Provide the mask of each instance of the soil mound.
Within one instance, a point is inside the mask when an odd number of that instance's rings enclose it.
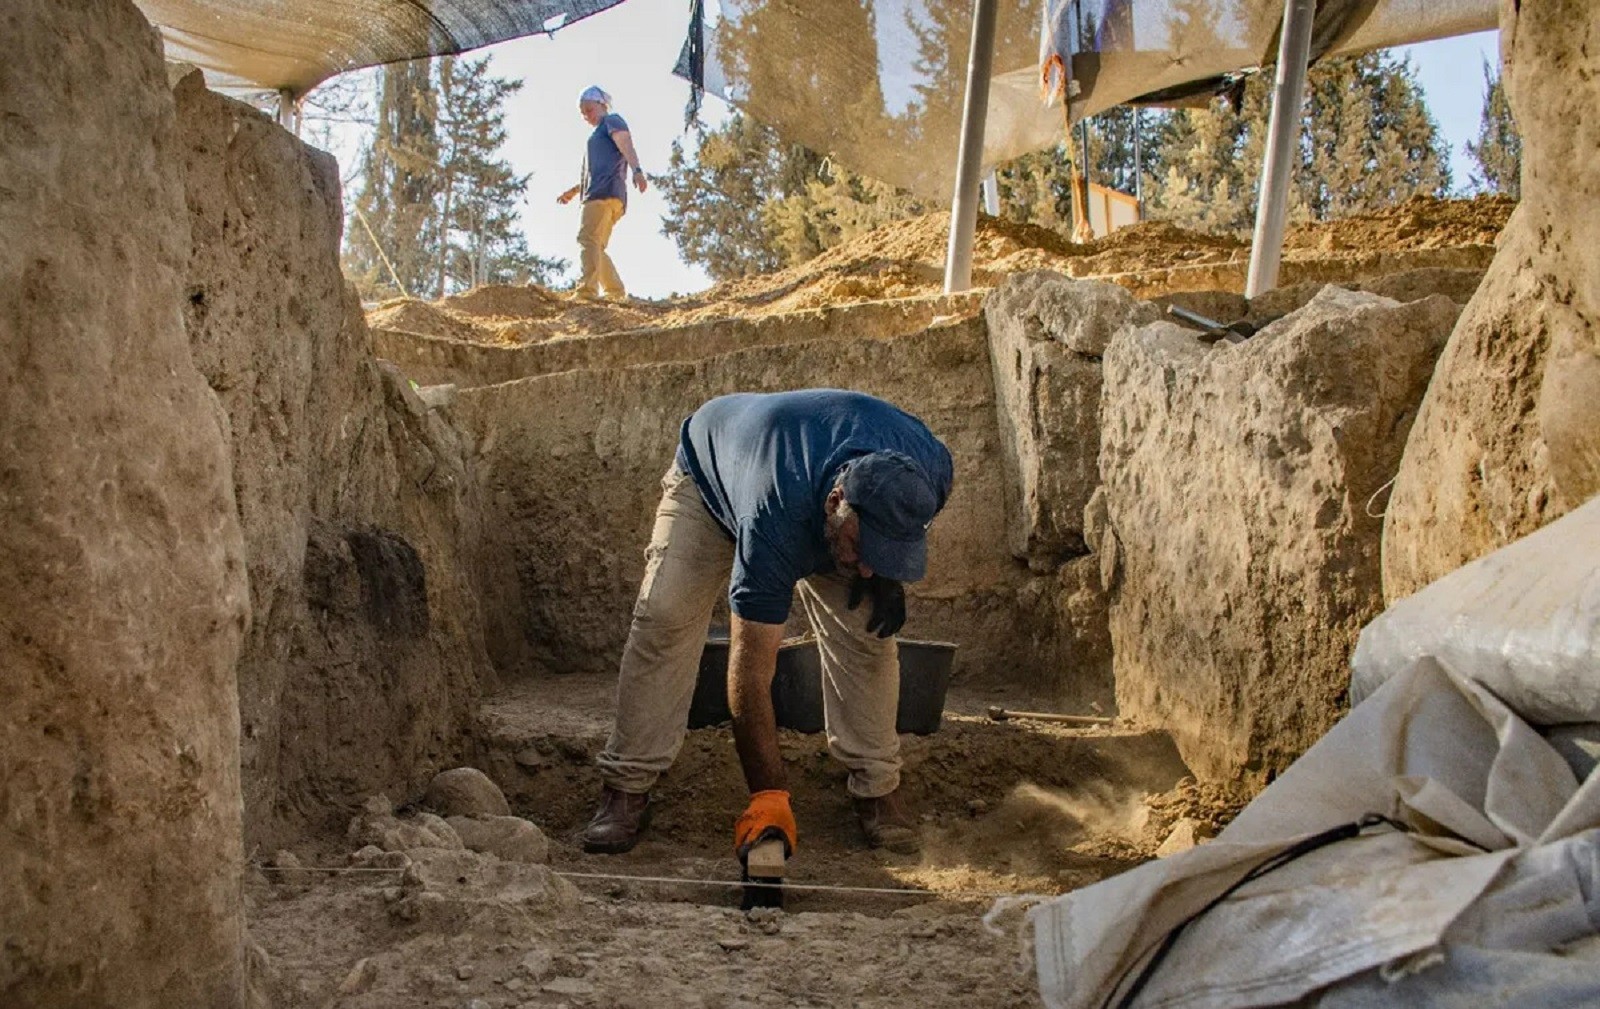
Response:
[[[437,304],[458,314],[476,318],[513,318],[520,319],[541,318],[556,314],[562,310],[561,297],[539,286],[530,284],[526,286],[492,285],[474,288],[462,294],[445,298]]]
[[[385,302],[368,312],[368,325],[377,328],[440,337],[465,342],[485,342],[486,335],[482,328],[435,303],[430,303],[415,299],[405,298]]]
[[[1466,200],[1451,200],[1426,197],[1415,197],[1390,210],[1294,227],[1287,234],[1284,247],[1289,250],[1343,251],[1399,251],[1485,245],[1493,245],[1517,203],[1506,197],[1482,196]]]
[[[371,325],[464,341],[510,346],[648,327],[683,327],[715,319],[750,318],[881,300],[935,296],[942,291],[950,214],[936,213],[889,224],[837,246],[812,259],[777,272],[728,280],[700,293],[661,301],[630,300],[620,303],[576,301],[538,287],[487,286],[434,303],[400,301],[387,303],[370,314]],[[1196,233],[1162,221],[1143,222],[1089,243],[1077,244],[1044,227],[980,215],[974,236],[974,284],[993,287],[1009,274],[1049,269],[1080,278],[1125,275],[1187,267],[1244,263],[1249,243],[1233,236]],[[1292,228],[1286,242],[1287,259],[1335,259],[1348,254],[1492,245],[1516,203],[1503,198],[1483,197],[1470,200],[1413,199],[1389,211]]]

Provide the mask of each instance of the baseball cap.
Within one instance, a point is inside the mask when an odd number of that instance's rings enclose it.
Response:
[[[926,574],[926,533],[940,506],[939,496],[922,467],[909,456],[896,451],[878,451],[853,460],[844,474],[842,486],[845,499],[859,516],[859,548],[861,560],[879,574],[898,581],[918,581]]]

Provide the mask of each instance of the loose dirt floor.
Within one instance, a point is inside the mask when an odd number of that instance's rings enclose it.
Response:
[[[906,792],[923,823],[924,851],[908,857],[865,849],[844,791],[844,771],[828,756],[823,736],[782,733],[801,839],[783,911],[742,912],[730,831],[747,798],[727,727],[691,731],[676,764],[655,791],[658,808],[646,838],[632,853],[610,857],[584,854],[574,841],[600,789],[593,761],[610,727],[612,676],[573,676],[535,680],[491,699],[481,710],[476,765],[497,781],[515,813],[542,827],[550,841],[549,865],[524,865],[460,851],[419,849],[380,860],[352,858],[353,844],[338,835],[311,839],[292,852],[307,867],[358,868],[353,872],[253,870],[247,887],[251,933],[259,947],[271,1005],[287,1007],[485,1007],[1035,1006],[1039,1000],[1024,958],[1019,909],[1000,913],[994,932],[981,919],[1001,895],[1058,895],[1147,861],[1182,819],[1201,837],[1214,833],[1246,798],[1194,785],[1165,734],[1115,726],[1075,730],[1038,722],[993,722],[982,714],[986,705],[1027,703],[1001,693],[956,693],[937,734],[903,737]]]
[[[836,247],[811,260],[779,272],[727,281],[698,294],[663,300],[581,301],[536,286],[480,288],[435,302],[401,299],[377,305],[368,315],[373,327],[503,347],[651,327],[678,327],[720,318],[747,318],[879,300],[934,295],[941,291],[950,215],[940,213],[893,223]],[[974,246],[974,286],[987,288],[1011,273],[1049,268],[1076,277],[1115,277],[1180,268],[1245,263],[1249,243],[1236,237],[1197,234],[1160,221],[1144,222],[1090,243],[1075,244],[1047,229],[980,215]],[[1516,204],[1499,196],[1454,201],[1419,197],[1380,213],[1292,227],[1286,237],[1284,262],[1349,258],[1378,253],[1492,245]]]

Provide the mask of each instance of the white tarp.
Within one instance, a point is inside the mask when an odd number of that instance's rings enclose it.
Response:
[[[1363,630],[1352,660],[1351,701],[1358,703],[1421,655],[1435,655],[1484,685],[1535,726],[1600,721],[1600,512],[1599,497],[1544,528],[1451,573],[1390,607]]]
[[[1040,905],[1030,912],[1042,996],[1053,1008],[1116,1005],[1114,994],[1172,927],[1199,910],[1252,868],[1298,840],[1374,812],[1390,816],[1414,829],[1407,834],[1383,828],[1327,846],[1249,884],[1189,926],[1133,1005],[1169,1009],[1236,1009],[1282,1005],[1335,1007],[1511,1005],[1489,991],[1516,991],[1516,1006],[1600,1005],[1600,882],[1600,773],[1580,785],[1565,761],[1537,732],[1486,689],[1441,661],[1421,657],[1379,689],[1271,785],[1213,842]]]
[[[1042,995],[1053,1008],[1122,1005],[1184,1009],[1435,1007],[1600,1005],[1600,725],[1600,710],[1600,498],[1530,536],[1464,567],[1390,608],[1363,631],[1353,664],[1355,709],[1265,791],[1213,842],[1041,905],[1030,911]],[[1257,867],[1301,841],[1373,814],[1399,822],[1330,843],[1232,890]],[[1132,987],[1165,939],[1189,921],[1139,990]],[[1529,723],[1559,725],[1545,737]]]

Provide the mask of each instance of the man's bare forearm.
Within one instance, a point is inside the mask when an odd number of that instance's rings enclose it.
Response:
[[[771,691],[778,647],[782,639],[783,625],[746,621],[733,616],[728,681],[735,742],[748,787],[752,793],[772,789],[787,790],[786,777],[779,748]]]

